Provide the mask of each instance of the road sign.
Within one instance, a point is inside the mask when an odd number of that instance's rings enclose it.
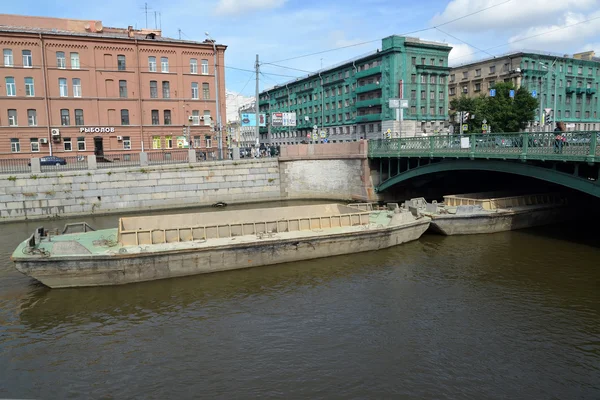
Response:
[[[401,100],[399,99],[391,98],[393,99],[389,99],[389,108],[400,108],[401,104],[400,105]]]
[[[496,89],[490,89],[490,95],[491,97],[495,97],[496,93]]]
[[[313,127],[313,130],[317,130],[318,128],[317,124],[316,126],[315,124]]]
[[[509,97],[514,98],[515,96],[515,92],[514,90],[510,90],[509,93]]]
[[[387,129],[386,133],[391,133],[391,129]]]
[[[315,133],[312,134],[313,141],[314,140],[318,140],[319,136],[319,134],[315,132]]]
[[[532,90],[531,94],[533,98],[537,98],[537,92],[536,90]]]
[[[320,137],[322,138],[326,138],[326,133],[325,131],[321,131],[320,133]]]
[[[483,123],[482,126],[482,131],[487,131],[488,129],[488,125],[485,123]]]
[[[485,119],[483,119],[482,123],[485,124],[487,124],[487,120]]]
[[[462,124],[463,130],[464,131],[468,131],[468,126],[469,125],[465,124],[463,126]]]

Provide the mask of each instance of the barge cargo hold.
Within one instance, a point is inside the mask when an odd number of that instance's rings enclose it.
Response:
[[[84,232],[68,233],[71,227],[67,226],[63,234],[53,233],[40,228],[17,248],[11,257],[19,271],[52,288],[116,285],[305,260],[381,249],[418,239],[429,227],[430,219],[397,207],[381,210],[373,210],[370,204],[343,205],[339,204],[319,205],[168,215],[120,218],[118,228],[95,231],[86,224],[80,224]]]
[[[510,195],[498,192],[486,192],[484,193],[476,193],[444,196],[444,203],[428,203],[423,199],[413,199],[405,204],[406,206],[415,208],[432,219],[430,229],[435,232],[445,235],[459,235],[491,233],[521,229],[562,222],[574,215],[568,211],[566,196],[560,194],[552,193],[544,193],[520,195]]]

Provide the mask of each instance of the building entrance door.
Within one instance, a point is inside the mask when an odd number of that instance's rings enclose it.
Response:
[[[104,153],[103,150],[103,138],[101,137],[94,137],[94,153],[96,156],[97,157],[102,157]]]

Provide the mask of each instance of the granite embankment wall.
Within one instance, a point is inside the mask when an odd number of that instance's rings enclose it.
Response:
[[[230,160],[226,161],[185,163],[181,164],[55,172],[28,174],[0,175],[0,223],[13,221],[149,210],[169,209],[210,205],[218,202],[239,203],[295,199],[320,199],[374,201],[378,199],[374,192],[367,156],[366,141],[334,144],[296,145],[282,147],[280,158]]]
[[[228,203],[255,201],[279,200],[281,195],[279,168],[277,159],[256,159],[258,160],[210,162],[96,170],[69,171],[37,174],[20,174],[0,177],[0,222],[94,214],[99,214],[208,205],[221,201]]]
[[[331,144],[306,144],[285,146],[281,148],[279,163],[281,178],[282,196],[289,199],[308,199],[312,198],[327,199],[342,199],[366,201],[375,201],[379,199],[374,190],[372,175],[369,166],[367,155],[367,141]]]

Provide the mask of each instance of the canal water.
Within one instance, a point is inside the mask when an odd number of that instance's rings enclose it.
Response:
[[[421,240],[382,251],[296,263],[115,287],[49,290],[15,271],[8,257],[14,249],[40,222],[0,225],[0,398],[177,398],[244,399],[249,398],[334,399],[600,399],[600,242],[596,230],[569,225],[477,236],[447,237],[426,234]],[[91,218],[87,221],[100,228],[115,226],[117,216]],[[43,224],[50,227],[61,227],[66,220]]]

